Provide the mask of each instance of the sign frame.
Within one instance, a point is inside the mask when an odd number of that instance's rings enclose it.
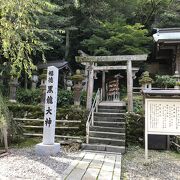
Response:
[[[171,97],[165,98],[154,98],[150,97],[152,98],[145,98],[145,159],[147,162],[148,158],[148,134],[161,135],[180,135],[180,130],[176,132],[172,132],[172,130],[168,131],[170,132],[164,131],[163,132],[161,128],[161,131],[157,130],[157,129],[153,131],[152,132],[152,128],[150,131],[149,124],[150,126],[149,117],[151,115],[147,113],[150,113],[150,109],[149,104],[151,102],[164,102],[168,103],[166,102],[173,103],[178,103],[180,109],[180,99],[178,98],[174,99],[176,98],[169,98]],[[177,115],[176,116],[177,118]]]

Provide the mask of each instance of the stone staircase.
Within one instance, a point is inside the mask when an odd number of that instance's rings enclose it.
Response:
[[[125,151],[125,117],[126,107],[125,103],[121,102],[116,102],[118,103],[112,102],[103,102],[99,104],[98,108],[98,112],[94,112],[94,125],[89,127],[89,144],[82,144],[82,148],[86,150],[106,151],[111,152],[124,153]]]

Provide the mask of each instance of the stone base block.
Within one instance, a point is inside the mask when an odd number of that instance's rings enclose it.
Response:
[[[60,152],[60,144],[59,143],[55,143],[52,145],[45,145],[42,143],[40,143],[36,145],[35,148],[36,154],[41,155],[45,155],[46,156],[50,155],[54,155]]]

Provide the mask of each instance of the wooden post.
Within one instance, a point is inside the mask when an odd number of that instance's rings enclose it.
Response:
[[[85,68],[85,85],[84,90],[87,91],[88,85],[88,70],[87,70],[89,65],[90,64],[86,63]]]
[[[180,74],[180,46],[177,46],[176,55],[176,72],[177,70]]]
[[[105,82],[105,71],[102,71],[102,100],[105,101],[106,94],[105,93],[105,87],[106,89]]]
[[[7,134],[7,127],[3,127],[3,131],[4,141],[5,150],[7,153],[8,149],[8,145]]]
[[[89,67],[89,71],[88,84],[87,99],[87,105],[86,106],[87,110],[90,110],[91,109],[93,94],[94,80],[94,75],[93,64],[91,63]]]
[[[128,104],[128,112],[133,112],[133,86],[132,71],[132,62],[133,61],[129,60],[127,62],[127,90]]]

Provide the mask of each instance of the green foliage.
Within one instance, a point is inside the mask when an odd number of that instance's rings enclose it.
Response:
[[[38,118],[43,119],[44,115],[44,108],[38,105],[29,105],[17,104],[13,103],[8,105],[9,110],[13,113],[13,117],[20,118],[32,118],[34,119]],[[77,109],[72,106],[73,107],[68,106],[70,107],[58,108],[57,109],[57,119],[63,119],[78,120],[82,118],[82,112],[86,111],[83,109]]]
[[[143,114],[143,110],[144,112],[143,107],[143,96],[133,96],[133,109],[134,107],[133,111],[138,114]]]
[[[55,39],[58,44],[60,37],[57,35],[61,34],[62,30],[57,26],[55,30],[48,25],[53,23],[46,22],[51,19],[55,19],[55,15],[54,13],[58,10],[60,10],[58,6],[51,3],[47,0],[25,0],[27,1],[21,0],[18,1],[14,0],[1,0],[0,13],[1,20],[0,29],[1,53],[5,59],[4,61],[9,62],[5,66],[9,65],[11,70],[11,75],[16,76],[20,76],[22,69],[31,76],[32,70],[36,69],[33,63],[33,57],[36,56],[40,57],[41,56],[40,60],[45,60],[44,51],[52,49],[52,47],[49,41],[55,41]],[[58,22],[56,17],[57,24]]]
[[[143,121],[145,121],[143,116],[135,113],[127,113],[126,116],[126,135],[127,143],[142,143],[142,141],[144,138],[144,128],[145,122]]]
[[[3,97],[1,91],[0,94],[0,129],[4,127],[7,127],[7,125],[10,120],[9,112]]]
[[[150,44],[150,38],[146,37],[148,32],[145,28],[144,30],[142,24],[128,25],[124,22],[118,22],[118,21],[114,23],[104,22],[106,23],[101,23],[99,28],[97,32],[95,29],[94,33],[89,39],[85,39],[82,43],[82,45],[88,49],[91,54],[96,55],[105,55],[124,54],[138,54],[147,53],[148,51],[147,47],[146,47],[149,42]]]
[[[162,75],[156,75],[156,81],[155,82],[157,83],[158,87],[165,88],[169,88],[167,87],[171,88],[175,86],[176,82],[177,81],[173,78],[171,77],[173,76],[165,75],[160,76]]]
[[[120,98],[123,99],[127,96],[127,86],[121,84],[120,91]]]
[[[21,136],[21,128],[13,119],[11,113],[10,113],[6,103],[0,91],[0,145],[3,141],[3,137],[2,130],[3,128],[7,128],[8,134],[8,140],[9,142],[13,142],[20,138]]]
[[[58,120],[80,120],[81,122],[82,123],[77,123],[76,125],[74,123],[68,123],[69,126],[78,126],[80,127],[76,130],[64,130],[60,129],[59,131],[57,128],[56,133],[60,134],[65,135],[85,136],[85,132],[86,128],[85,127],[87,119],[88,114],[86,110],[84,109],[76,109],[76,108],[72,106],[73,107],[57,108],[57,112],[56,117]],[[17,104],[9,104],[9,106],[8,106],[10,110],[13,114],[13,117],[20,118],[39,119],[43,119],[44,117],[44,109],[40,106],[27,105]],[[43,122],[31,121],[20,122],[21,125],[27,125],[42,126],[43,124]],[[31,130],[37,133],[42,133],[42,131],[38,129]],[[56,126],[62,126],[62,124],[56,123]],[[68,125],[63,123],[63,126],[65,126]]]
[[[20,88],[22,89],[18,89],[17,92],[17,100],[20,104],[21,103],[28,105],[36,105],[40,103],[41,101],[41,93],[42,93],[40,89],[35,89],[29,90],[31,89],[26,89]]]
[[[180,21],[179,23],[180,15],[180,2],[177,0],[171,0],[170,4],[169,5],[163,12],[164,13],[160,13],[158,17],[157,15],[157,19],[155,23],[154,22],[154,26],[165,28],[172,27],[180,27]]]
[[[57,106],[60,107],[71,107],[69,106],[74,105],[74,95],[73,91],[64,90],[60,90],[58,91]],[[81,93],[81,97],[80,99],[82,108],[83,107],[87,106],[86,105],[86,97],[87,95],[85,91],[82,91]]]
[[[73,96],[73,92],[72,91],[64,90],[59,90],[58,92],[57,103],[58,107],[66,107],[72,105],[73,105],[74,101]]]
[[[87,96],[87,92],[86,91],[82,91],[81,94],[81,96],[80,101],[82,102],[80,102],[82,107],[86,107]]]
[[[41,138],[36,138],[32,137],[34,138],[25,138],[20,140],[22,141],[17,141],[16,143],[11,145],[11,147],[12,147],[15,148],[13,147],[18,148],[23,148],[32,147],[39,143],[41,140]]]
[[[41,97],[42,93],[40,89],[27,89],[19,88],[17,91],[17,101],[25,105],[36,105],[40,104],[41,100]],[[57,106],[60,107],[68,107],[74,104],[74,95],[73,91],[64,90],[60,90],[58,91],[57,102]],[[85,107],[86,105],[86,92],[82,92],[81,97],[81,105]]]
[[[43,118],[44,113],[43,112],[44,109],[39,105],[31,105],[17,104],[13,103],[11,104],[12,103],[8,104],[8,107],[9,109],[12,113],[13,117],[21,118],[25,117],[30,118]]]
[[[79,48],[92,55],[105,55],[128,54],[135,54],[148,53],[151,45],[151,39],[149,38],[152,27],[173,27],[179,25],[179,13],[180,3],[175,0],[124,0],[122,1],[114,0],[43,0],[1,0],[0,13],[0,45],[1,63],[6,71],[11,73],[11,75],[20,75],[22,70],[31,75],[32,69],[36,69],[35,64],[42,60],[46,60],[50,61],[65,58],[73,62]],[[69,31],[69,37],[65,38]],[[64,56],[68,54],[70,56]]]
[[[139,95],[137,95],[135,96],[134,94],[133,99],[133,112],[137,114],[143,114],[144,113],[143,106],[143,96]],[[125,101],[127,104],[127,99],[128,101],[127,96],[122,100]]]
[[[142,75],[139,80],[140,85],[146,84],[150,84],[148,83],[152,84],[153,83],[153,79],[149,76],[149,72],[147,71],[145,71]]]
[[[135,21],[137,21],[141,23],[146,27],[151,28],[152,24],[156,21],[158,20],[159,16],[165,12],[169,7],[169,6],[172,2],[172,0],[137,0],[136,8],[135,13]]]

